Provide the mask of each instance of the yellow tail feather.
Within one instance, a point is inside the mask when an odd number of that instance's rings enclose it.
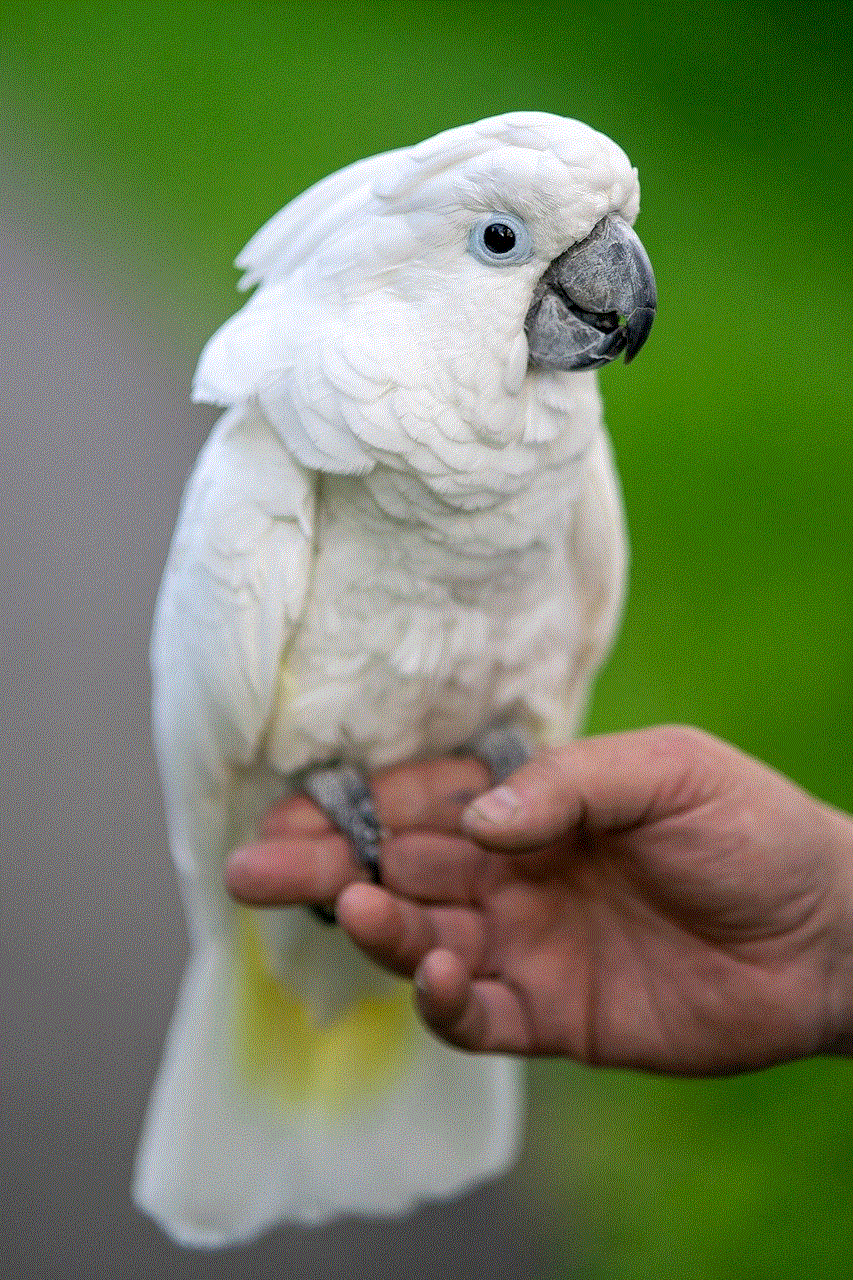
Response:
[[[253,1090],[291,1110],[295,1105],[330,1115],[344,1111],[394,1079],[406,1060],[414,1021],[410,995],[403,984],[386,994],[359,998],[329,1023],[318,1028],[305,1004],[292,993],[270,969],[266,951],[248,913],[240,912],[239,939],[235,993],[235,1057]]]

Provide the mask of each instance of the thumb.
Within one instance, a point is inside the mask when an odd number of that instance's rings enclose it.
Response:
[[[481,796],[466,808],[461,817],[462,827],[482,843],[503,847],[529,848],[578,828],[594,832],[623,830],[684,812],[721,790],[725,744],[694,728],[663,727],[580,740],[561,748],[544,750],[499,786]]]

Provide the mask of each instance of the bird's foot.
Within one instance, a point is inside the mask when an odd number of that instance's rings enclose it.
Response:
[[[338,830],[349,839],[357,859],[366,869],[375,883],[381,883],[380,851],[383,831],[366,777],[350,765],[330,764],[307,770],[295,780],[295,786],[318,805]],[[459,754],[472,755],[482,761],[490,771],[494,784],[500,783],[527,762],[533,750],[531,741],[525,729],[506,720],[497,724],[464,744]],[[336,923],[333,912],[324,906],[316,905],[310,908],[317,918],[330,925]]]
[[[464,744],[460,754],[472,755],[485,764],[492,774],[493,784],[498,785],[527,762],[533,753],[533,743],[527,732],[521,726],[504,720]]]
[[[297,779],[296,786],[320,807],[337,829],[349,839],[357,859],[366,869],[375,883],[380,883],[380,850],[383,831],[366,778],[356,769],[347,765],[332,764],[308,770]],[[334,914],[327,908],[319,905],[312,908],[313,913],[326,924],[336,924]]]

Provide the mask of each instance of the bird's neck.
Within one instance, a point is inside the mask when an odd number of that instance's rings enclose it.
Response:
[[[422,435],[411,455],[402,455],[396,465],[380,465],[360,480],[373,505],[387,519],[405,522],[407,526],[422,526],[428,537],[449,526],[475,527],[482,517],[491,527],[498,518],[512,522],[521,506],[542,501],[555,489],[571,501],[579,487],[589,449],[602,427],[601,403],[596,376],[591,372],[571,375],[529,370],[518,393],[503,396],[504,413],[510,425],[502,440],[484,438],[473,423],[468,442],[443,438],[437,426],[432,436]],[[548,503],[544,501],[542,516],[547,519]]]
[[[578,455],[558,465],[543,465],[524,474],[524,482],[499,493],[473,485],[467,495],[460,491],[448,499],[414,473],[379,466],[365,477],[323,475],[320,499],[323,523],[335,525],[347,541],[363,539],[368,547],[386,546],[395,558],[403,557],[428,577],[431,565],[444,574],[449,560],[490,575],[490,562],[527,551],[534,546],[562,539],[571,521],[589,450],[585,446]]]

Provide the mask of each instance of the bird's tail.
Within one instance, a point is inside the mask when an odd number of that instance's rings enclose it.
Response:
[[[344,1213],[393,1214],[423,1199],[446,1196],[501,1171],[516,1152],[519,1124],[518,1064],[505,1059],[469,1057],[439,1044],[414,1018],[408,986],[384,980],[377,988],[375,974],[339,931],[313,924],[300,954],[291,955],[291,974],[277,972],[252,913],[241,912],[236,946],[211,943],[193,958],[186,974],[151,1103],[136,1166],[135,1199],[178,1243],[214,1247],[248,1239],[279,1221],[313,1222]],[[336,972],[349,974],[333,998],[328,984],[323,995],[322,974],[329,973],[330,950],[338,952]],[[306,996],[305,981],[313,968],[318,979],[319,1004]],[[373,974],[372,987],[360,980]]]

